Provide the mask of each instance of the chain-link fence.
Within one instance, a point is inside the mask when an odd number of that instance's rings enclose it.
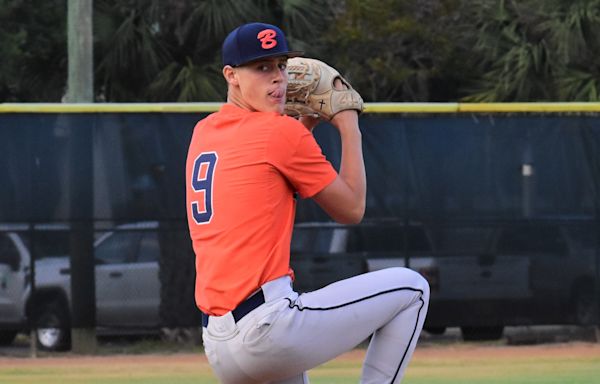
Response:
[[[356,226],[337,226],[310,200],[299,201],[291,255],[298,291],[308,291],[349,276],[386,267],[413,267],[427,277],[432,288],[432,301],[426,326],[432,333],[449,326],[460,326],[473,337],[494,337],[503,326],[523,324],[597,324],[600,292],[600,128],[598,115],[496,114],[384,115],[368,114],[361,116],[368,181],[368,198],[365,222]],[[69,345],[69,327],[93,322],[99,332],[147,332],[199,326],[199,314],[194,302],[194,257],[186,225],[184,163],[193,126],[203,115],[188,113],[17,113],[0,115],[0,169],[5,177],[0,199],[0,344],[10,343],[16,332],[36,326],[41,345],[59,349]],[[338,166],[340,146],[336,132],[325,125],[314,132],[327,157]]]

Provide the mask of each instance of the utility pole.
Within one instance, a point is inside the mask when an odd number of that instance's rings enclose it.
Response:
[[[69,116],[67,121],[69,129],[69,187],[64,189],[69,192],[71,229],[70,242],[70,262],[72,303],[71,340],[73,352],[87,354],[96,352],[96,316],[94,254],[93,242],[94,236],[93,207],[94,197],[93,152],[93,128],[88,119]],[[68,40],[68,76],[67,91],[63,101],[69,103],[90,103],[94,101],[93,74],[92,0],[68,0],[67,30]]]
[[[68,38],[68,76],[67,93],[64,101],[70,103],[90,103],[94,101],[93,76],[93,43],[92,20],[92,0],[68,0],[68,16],[67,20]]]

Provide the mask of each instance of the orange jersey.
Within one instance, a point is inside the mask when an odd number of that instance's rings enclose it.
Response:
[[[206,314],[220,316],[231,310],[266,282],[287,275],[294,276],[289,264],[289,250],[295,214],[294,191],[304,197],[311,197],[336,179],[337,173],[322,153],[312,134],[297,120],[271,112],[250,112],[231,104],[225,104],[219,111],[208,116],[196,125],[189,148],[186,166],[186,189],[188,222],[196,258],[196,285],[195,296],[198,307]]]

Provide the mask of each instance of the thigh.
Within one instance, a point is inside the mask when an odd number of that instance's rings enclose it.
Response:
[[[300,295],[295,293],[259,308],[245,317],[236,326],[235,336],[228,340],[214,340],[217,353],[211,364],[224,383],[277,383],[286,378],[297,383],[303,373],[355,347],[380,328],[392,320],[404,309],[416,301],[423,293],[423,278],[415,272],[404,268],[392,268],[385,270],[368,273],[337,282],[321,289]]]
[[[394,318],[405,308],[419,301],[427,289],[427,283],[419,274],[411,270],[402,268],[392,268],[356,276],[352,278],[340,281],[318,290],[300,295],[296,300],[288,299],[288,307],[273,326],[270,332],[270,338],[276,341],[274,362],[283,366],[293,360],[293,367],[299,371],[306,370],[323,363],[355,347]]]

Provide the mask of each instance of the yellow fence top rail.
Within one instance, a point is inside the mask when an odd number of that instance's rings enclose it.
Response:
[[[223,103],[217,102],[205,102],[203,103],[0,103],[0,113],[185,113],[196,112],[200,113],[217,111]]]
[[[557,102],[553,103],[365,103],[365,113],[413,113],[430,114],[443,113],[447,114],[458,113],[577,113],[600,112],[600,102]],[[201,103],[69,103],[0,103],[0,113],[207,113],[217,111],[223,103],[219,102],[205,102]]]

